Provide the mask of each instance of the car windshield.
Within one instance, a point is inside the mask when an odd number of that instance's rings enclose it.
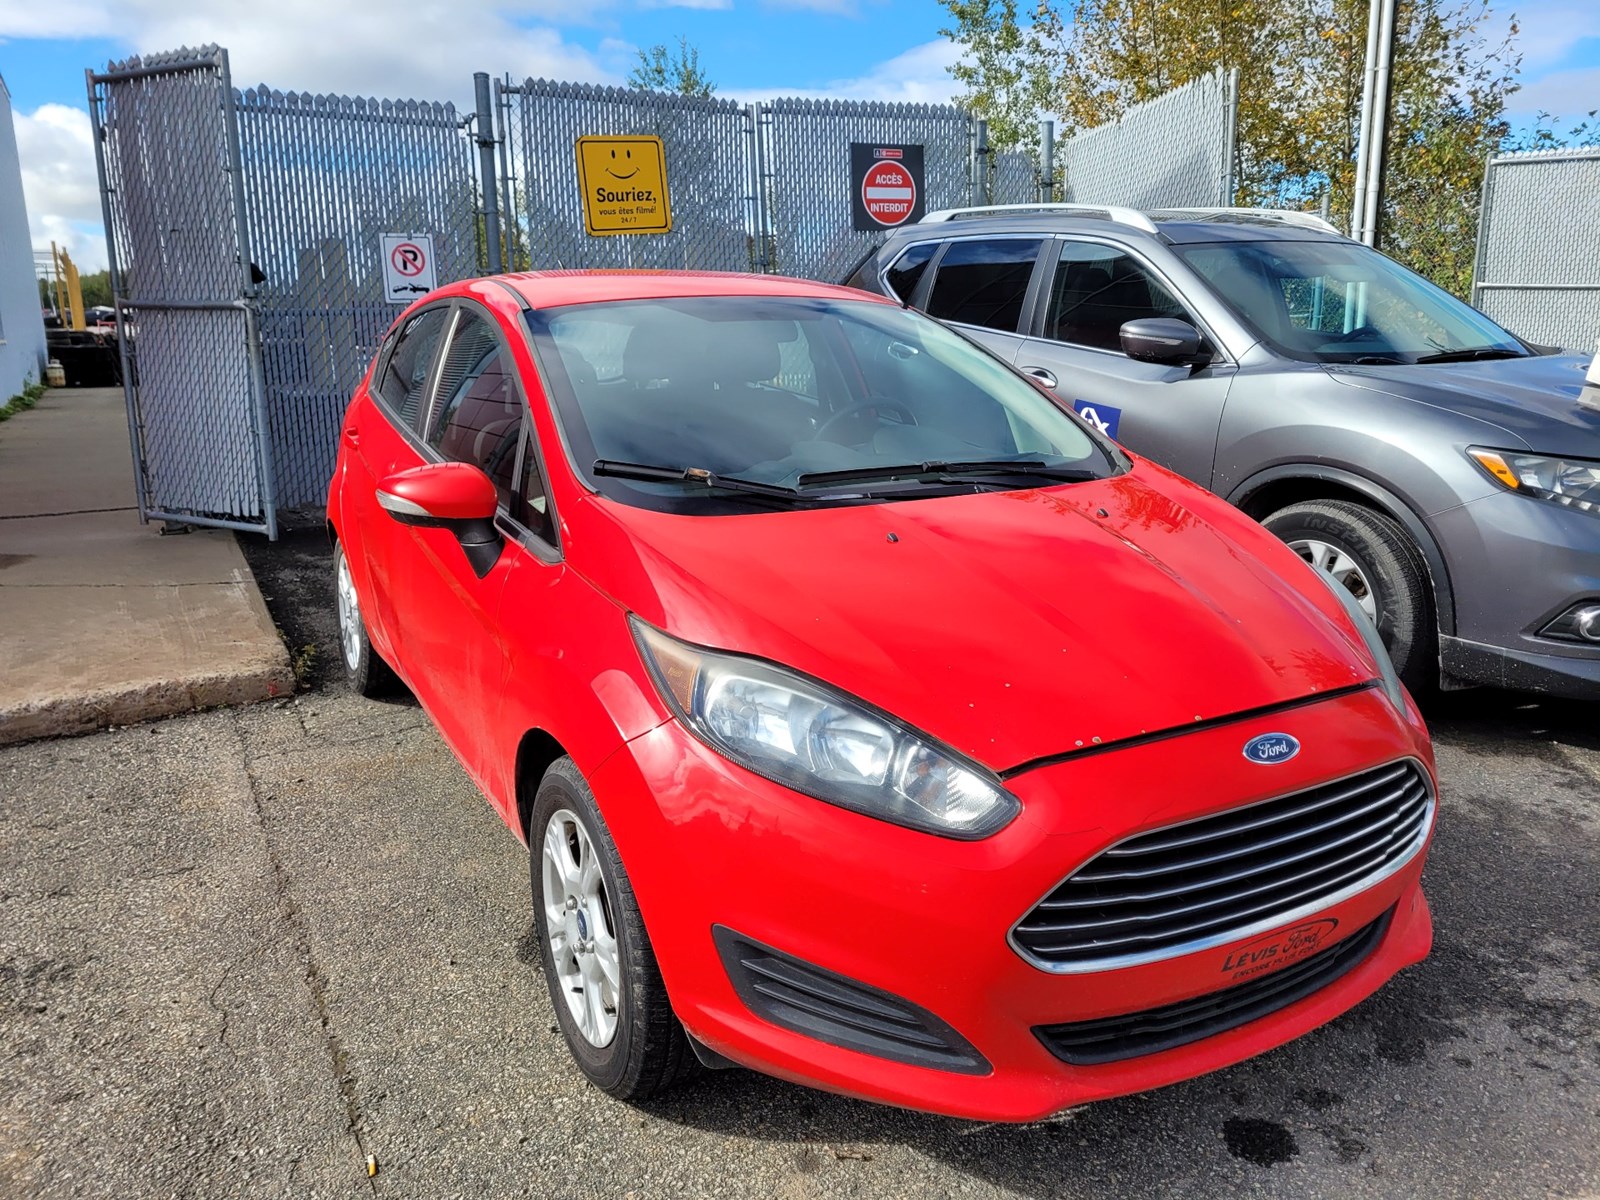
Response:
[[[1119,452],[986,352],[922,315],[877,302],[787,297],[722,296],[588,304],[529,312],[528,320],[574,466],[604,495],[639,506],[695,513],[749,511],[755,506],[861,502],[1057,483],[1112,474],[1123,468]]]
[[[1331,363],[1404,363],[1460,361],[1474,358],[1521,357],[1530,353],[1524,345],[1485,316],[1375,250],[1354,243],[1313,240],[1262,240],[1180,246],[1174,248],[1263,339],[1292,358]]]

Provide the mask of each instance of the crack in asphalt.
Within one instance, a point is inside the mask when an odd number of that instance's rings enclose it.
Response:
[[[273,889],[280,915],[289,932],[318,1021],[333,1078],[344,1103],[348,1130],[356,1144],[363,1164],[369,1159],[363,1126],[364,1117],[357,1086],[357,1079],[350,1054],[336,1026],[328,997],[329,979],[312,951],[310,928],[292,891],[290,872],[274,846],[260,785],[253,768],[254,758],[245,739],[237,710],[233,714],[234,731],[238,737],[251,800],[273,878]],[[364,1176],[370,1194],[377,1196],[376,1182],[369,1176]]]

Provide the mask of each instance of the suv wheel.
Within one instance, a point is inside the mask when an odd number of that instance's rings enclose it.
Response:
[[[1337,500],[1299,502],[1265,517],[1263,524],[1315,568],[1325,572],[1350,592],[1375,623],[1403,682],[1415,694],[1421,694],[1436,682],[1436,633],[1432,614],[1428,576],[1422,556],[1403,528],[1390,518],[1358,504]]]

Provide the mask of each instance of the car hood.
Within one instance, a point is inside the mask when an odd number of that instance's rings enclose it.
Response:
[[[592,497],[582,515],[584,555],[568,562],[630,612],[686,641],[777,661],[858,696],[998,771],[1047,756],[1289,701],[1371,680],[1377,668],[1342,609],[1282,543],[1216,498],[1149,463],[1126,476],[1076,485],[812,510],[727,516],[672,516]]]
[[[1329,369],[1329,374],[1343,383],[1370,388],[1428,404],[1501,427],[1534,450],[1600,458],[1600,389],[1584,386],[1584,375],[1590,361],[1588,355],[1562,354],[1524,358],[1447,364],[1344,366]]]

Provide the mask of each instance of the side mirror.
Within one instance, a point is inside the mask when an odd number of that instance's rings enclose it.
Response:
[[[379,506],[399,523],[417,527],[443,528],[453,533],[478,577],[484,577],[499,558],[503,540],[493,522],[499,500],[494,484],[480,468],[464,463],[431,463],[405,470],[383,478],[375,494]]]
[[[1136,360],[1169,365],[1196,365],[1209,361],[1210,356],[1201,350],[1200,335],[1197,329],[1186,321],[1173,318],[1143,318],[1126,322],[1120,328],[1120,341],[1124,353]]]

